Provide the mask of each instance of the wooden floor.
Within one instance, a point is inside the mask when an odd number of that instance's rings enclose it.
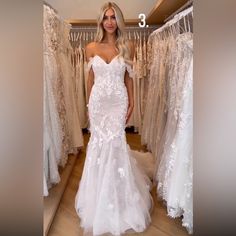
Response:
[[[84,231],[80,227],[80,221],[77,215],[74,207],[75,197],[78,187],[79,181],[81,177],[82,172],[86,154],[86,146],[88,142],[89,136],[88,134],[84,134],[84,140],[85,146],[79,154],[75,164],[74,168],[70,177],[64,193],[52,224],[48,234],[48,236],[82,236]],[[157,236],[184,236],[188,235],[188,234],[185,228],[181,226],[181,218],[173,219],[167,216],[166,212],[166,208],[162,202],[163,201],[158,200],[156,194],[156,190],[154,187],[152,194],[154,200],[155,206],[153,211],[151,215],[152,219],[152,222],[145,232],[136,234],[136,232],[128,235]],[[131,133],[127,133],[127,141],[131,148],[135,150],[144,150],[140,143],[140,136],[136,134]]]

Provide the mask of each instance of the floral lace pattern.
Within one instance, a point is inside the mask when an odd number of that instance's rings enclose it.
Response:
[[[151,183],[145,172],[141,170],[137,161],[135,161],[133,153],[127,144],[125,134],[125,118],[128,106],[128,97],[126,88],[124,82],[124,77],[126,69],[132,77],[132,68],[124,62],[124,59],[116,57],[110,63],[106,63],[103,59],[98,56],[94,56],[88,63],[88,69],[92,69],[94,73],[94,82],[89,99],[88,106],[91,136],[87,148],[87,154],[81,181],[78,192],[76,196],[75,207],[81,219],[81,225],[85,231],[97,235],[105,233],[110,233],[114,235],[119,235],[130,229],[139,232],[143,232],[151,220],[149,212],[152,206],[152,198],[149,192]]]
[[[158,193],[167,202],[167,207],[168,215],[172,217],[177,217],[183,215],[183,224],[191,234],[193,226],[192,219],[192,154],[192,125],[193,113],[192,108],[193,104],[192,95],[192,73],[193,69],[192,62],[193,58],[192,45],[192,33],[186,33],[178,36],[171,50],[176,49],[171,54],[171,60],[174,62],[172,68],[172,73],[169,79],[169,97],[167,103],[168,110],[167,121],[165,128],[163,139],[164,141],[160,158],[160,162],[156,177],[158,184]]]
[[[155,157],[155,162],[156,168],[155,179],[158,183],[158,187],[157,191],[159,196],[166,201],[168,215],[175,217],[183,215],[183,219],[182,223],[191,234],[193,226],[192,205],[192,70],[192,60],[193,56],[192,33],[186,32],[181,34],[170,34],[166,35],[158,34],[149,37],[147,54],[148,52],[148,88],[145,101],[145,110],[143,123],[141,140],[152,152]]]
[[[73,69],[71,63],[71,55],[72,51],[68,37],[69,33],[69,25],[61,20],[54,10],[44,4],[44,19],[43,24],[44,48],[44,184],[47,184],[44,187],[44,196],[48,195],[48,190],[52,185],[60,181],[60,177],[58,171],[58,165],[65,166],[68,157],[68,153],[74,152],[76,148],[83,145],[83,140],[82,133],[79,122],[77,118],[78,116],[75,101],[73,78]]]

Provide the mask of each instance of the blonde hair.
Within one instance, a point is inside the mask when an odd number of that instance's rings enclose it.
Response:
[[[106,2],[101,8],[100,13],[98,17],[97,24],[97,33],[94,41],[99,43],[103,40],[105,35],[105,31],[103,27],[103,20],[105,13],[108,9],[112,9],[114,11],[116,19],[117,25],[116,34],[117,38],[116,41],[116,45],[118,52],[119,52],[118,57],[123,56],[124,60],[130,63],[131,63],[131,54],[126,35],[125,30],[124,16],[120,8],[113,2]]]

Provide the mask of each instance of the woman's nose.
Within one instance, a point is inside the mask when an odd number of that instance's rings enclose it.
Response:
[[[112,22],[112,18],[110,16],[108,19],[108,23],[111,24]]]

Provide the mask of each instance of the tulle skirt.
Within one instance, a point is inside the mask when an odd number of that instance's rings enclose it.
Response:
[[[101,235],[106,233],[110,233],[114,235],[119,235],[128,231],[141,232],[145,230],[151,221],[150,214],[153,205],[153,201],[150,192],[152,183],[149,177],[152,175],[153,159],[151,153],[140,153],[136,151],[132,151],[126,141],[125,133],[123,136],[112,139],[107,142],[103,140],[102,144],[95,135],[91,135],[87,148],[87,154],[81,180],[79,185],[79,189],[76,196],[75,205],[76,210],[81,220],[81,225],[84,229],[84,234],[95,235]]]

